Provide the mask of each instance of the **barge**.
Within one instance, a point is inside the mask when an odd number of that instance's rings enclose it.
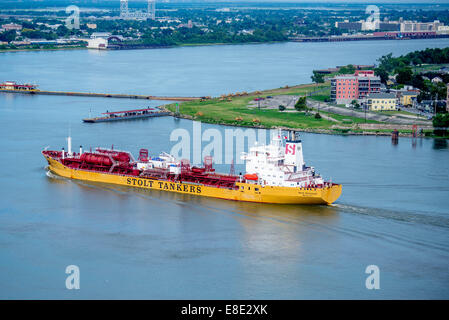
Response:
[[[147,107],[149,108],[141,109],[127,110],[121,111],[109,112],[101,113],[105,116],[90,118],[81,119],[85,122],[88,123],[106,122],[113,121],[130,120],[146,118],[166,116],[170,115],[170,112],[162,110],[158,108],[153,108]]]

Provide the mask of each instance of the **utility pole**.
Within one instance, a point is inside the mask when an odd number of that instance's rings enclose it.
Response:
[[[367,120],[366,117],[367,107],[365,104],[364,106],[365,120],[365,124]]]

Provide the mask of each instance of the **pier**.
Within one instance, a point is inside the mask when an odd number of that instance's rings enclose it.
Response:
[[[50,95],[73,96],[96,97],[116,98],[133,99],[159,100],[170,101],[194,101],[199,100],[206,99],[206,97],[181,97],[177,96],[173,97],[163,96],[141,95],[127,94],[105,93],[98,93],[76,92],[50,91],[42,90],[20,90],[0,89],[0,92],[9,93],[31,94]]]
[[[413,32],[406,33],[394,32],[380,32],[377,34],[365,34],[342,36],[333,36],[311,37],[290,37],[288,41],[295,42],[330,42],[353,41],[378,40],[400,40],[423,39],[432,39],[449,38],[449,35],[445,34],[431,34],[431,32],[426,33],[422,34],[413,34]]]

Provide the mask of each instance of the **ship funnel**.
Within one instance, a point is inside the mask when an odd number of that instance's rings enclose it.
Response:
[[[62,159],[66,158],[65,157],[65,151],[63,147],[62,149]]]
[[[297,170],[302,171],[305,164],[304,162],[302,148],[302,144],[298,134],[293,131],[289,131],[287,135],[287,139],[285,147],[285,165],[292,165],[296,166]]]
[[[80,157],[83,153],[83,150],[81,144],[80,147],[80,153],[79,151]]]

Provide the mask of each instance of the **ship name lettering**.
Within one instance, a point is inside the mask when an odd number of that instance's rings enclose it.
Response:
[[[169,183],[165,183],[164,186],[164,190],[168,190],[169,189],[168,184]]]
[[[160,190],[161,189],[162,189],[163,182],[162,184],[162,182],[158,182]]]
[[[183,190],[184,192],[188,192],[188,185],[183,185]]]
[[[190,186],[190,192],[193,193],[195,192],[195,186]]]
[[[175,184],[171,183],[170,184],[170,190],[175,190]]]
[[[201,187],[198,186],[197,189],[197,193],[201,193]]]
[[[178,191],[182,191],[181,186],[182,185],[178,184],[176,186],[176,190]]]
[[[127,184],[131,184],[131,178],[127,178]]]
[[[143,181],[141,179],[137,180],[137,182],[138,186],[142,186],[143,185]]]

